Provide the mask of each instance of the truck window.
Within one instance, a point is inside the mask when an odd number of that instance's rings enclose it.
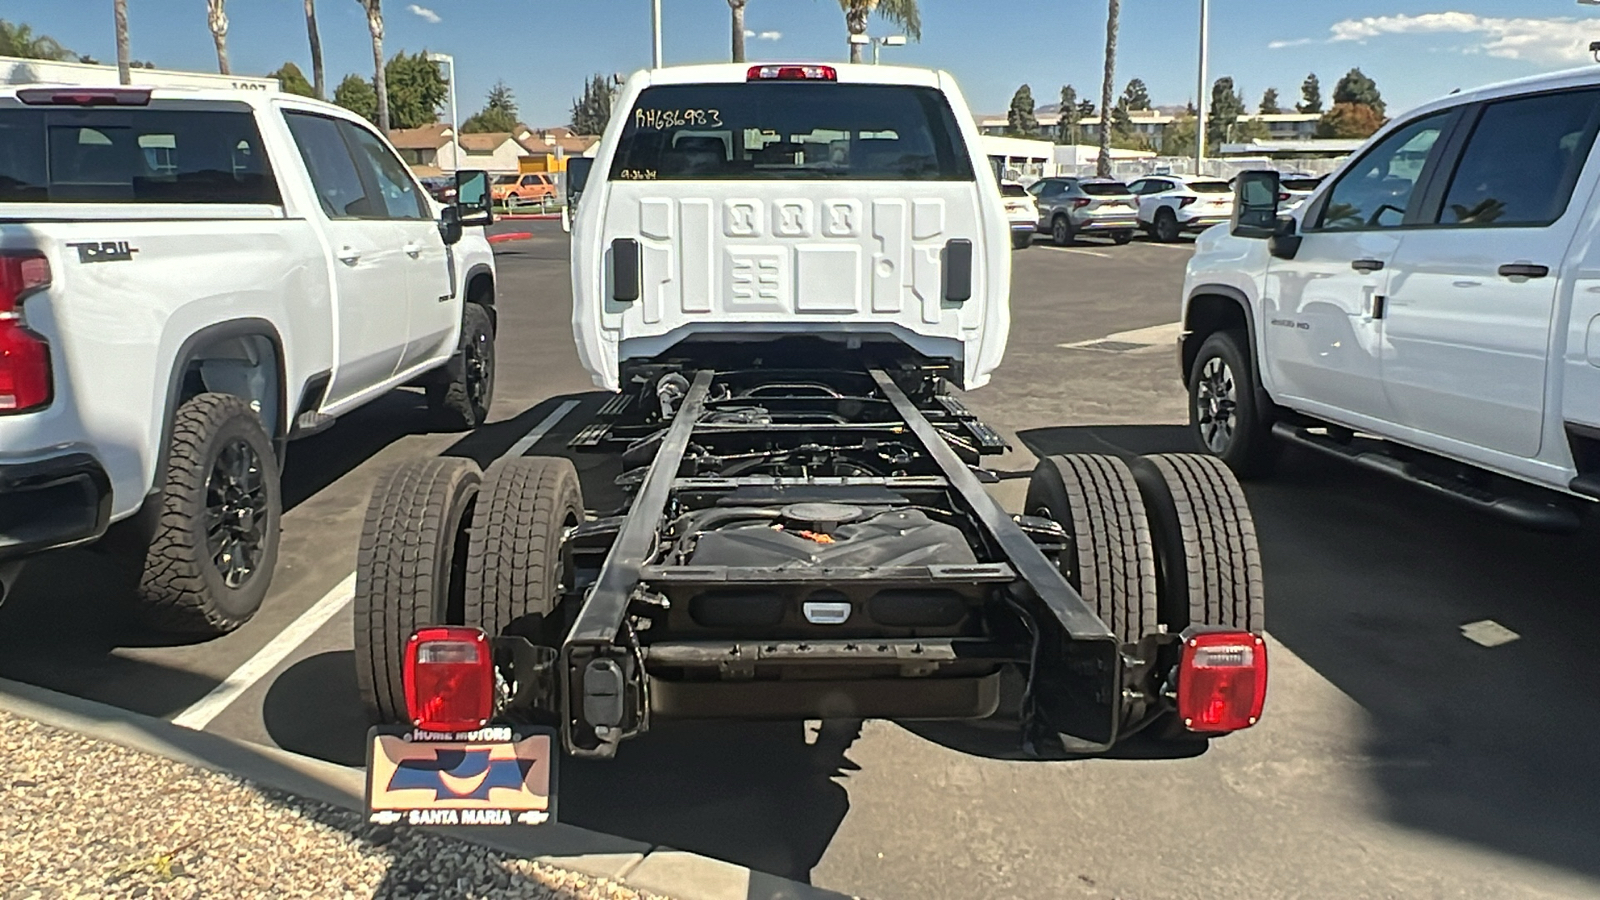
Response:
[[[157,104],[142,109],[0,109],[0,203],[60,202],[115,203],[280,204],[280,196],[251,111],[162,107]]]
[[[368,197],[365,186],[335,119],[307,113],[285,112],[285,119],[295,140],[324,213],[331,219],[366,218],[384,218],[387,211],[379,203]]]
[[[1332,189],[1319,226],[1328,230],[1352,230],[1392,227],[1402,224],[1414,190],[1420,179],[1425,163],[1454,111],[1447,111],[1432,115],[1400,128],[1381,141],[1346,171]]]
[[[890,85],[787,82],[668,85],[645,88],[627,117],[609,174],[610,180],[912,180],[971,181],[976,176],[951,108],[939,91],[931,88]]]
[[[1474,129],[1448,190],[1437,220],[1439,224],[1466,226],[1546,226],[1557,220],[1564,212],[1595,139],[1600,91],[1588,90],[1522,97],[1488,105]]]
[[[432,218],[418,188],[404,163],[373,132],[347,121],[340,121],[339,126],[350,144],[358,165],[369,178],[369,194],[376,190],[388,219],[425,219]]]

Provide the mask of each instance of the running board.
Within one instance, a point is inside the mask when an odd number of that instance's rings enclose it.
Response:
[[[1481,488],[1465,484],[1379,451],[1352,447],[1286,422],[1273,424],[1272,433],[1278,439],[1353,463],[1368,470],[1389,475],[1512,524],[1534,531],[1568,534],[1579,529],[1581,520],[1575,511],[1565,506],[1503,495]]]

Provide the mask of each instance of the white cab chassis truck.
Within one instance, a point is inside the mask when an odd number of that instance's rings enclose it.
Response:
[[[1267,474],[1284,444],[1294,444],[1401,478],[1434,494],[1537,530],[1570,531],[1600,495],[1600,193],[1600,74],[1587,68],[1453,94],[1396,118],[1292,211],[1281,213],[1274,173],[1240,175],[1234,225],[1205,232],[1188,267],[1183,299],[1180,363],[1190,394],[1191,420],[1200,444],[1243,475]]]
[[[25,86],[0,89],[0,576],[8,584],[25,558],[53,548],[98,541],[139,566],[138,608],[155,626],[210,635],[237,628],[255,612],[267,591],[277,553],[282,506],[279,472],[285,441],[326,428],[339,416],[403,384],[423,383],[438,426],[469,429],[483,420],[492,394],[495,268],[483,231],[484,213],[433,204],[380,132],[341,108],[280,93],[208,89]],[[481,173],[462,178],[469,192],[484,179]]]
[[[983,386],[1000,361],[1009,325],[1010,227],[966,105],[947,73],[891,67],[761,63],[640,71],[626,83],[590,173],[572,169],[574,334],[596,385],[619,392],[570,446],[618,454],[623,504],[591,519],[569,458],[505,458],[481,473],[470,460],[433,460],[402,467],[375,490],[358,568],[355,620],[358,676],[372,719],[432,731],[464,731],[488,723],[551,726],[571,755],[607,757],[662,718],[994,718],[1033,753],[1102,752],[1135,734],[1196,740],[1250,726],[1260,716],[1266,673],[1259,560],[1248,510],[1227,468],[1204,456],[1048,458],[1033,475],[1024,516],[1007,515],[982,486],[981,458],[1006,448],[947,388]]]

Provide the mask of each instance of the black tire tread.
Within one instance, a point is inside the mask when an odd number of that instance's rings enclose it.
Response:
[[[585,512],[577,470],[569,459],[554,457],[524,457],[499,460],[488,468],[478,497],[469,539],[464,621],[497,636],[510,624],[527,615],[548,616],[555,608],[561,563],[561,538],[567,516],[575,515],[580,522]]]
[[[200,394],[183,403],[175,414],[163,483],[160,513],[144,555],[137,593],[137,615],[148,626],[171,633],[218,635],[237,629],[254,614],[234,615],[216,605],[203,570],[208,565],[203,503],[211,463],[205,451],[212,437],[234,419],[244,420],[257,431],[257,453],[262,455],[272,512],[261,566],[246,586],[251,592],[265,593],[276,560],[282,509],[276,456],[258,416],[245,399],[234,395],[209,392]]]
[[[454,359],[439,371],[439,377],[425,385],[430,417],[438,428],[451,431],[471,430],[483,424],[482,417],[469,398],[464,373],[457,371],[458,363]],[[462,338],[464,343],[475,329],[481,329],[489,334],[491,345],[494,338],[492,324],[487,312],[480,304],[469,302],[464,304]],[[495,361],[491,355],[491,364]]]
[[[1171,542],[1166,556],[1180,572],[1163,572],[1164,607],[1171,614],[1186,611],[1186,620],[1166,622],[1173,631],[1195,624],[1238,628],[1259,634],[1264,629],[1264,583],[1256,531],[1247,501],[1236,477],[1219,458],[1200,454],[1159,454],[1140,459],[1147,504],[1170,502],[1176,527],[1163,535],[1158,527],[1156,539]],[[1151,490],[1157,477],[1166,491]],[[1163,518],[1153,510],[1151,518],[1159,521]]]
[[[370,719],[378,723],[403,721],[406,712],[401,673],[405,641],[417,627],[441,623],[438,598],[448,590],[448,584],[439,585],[440,573],[448,580],[447,558],[454,548],[451,520],[462,504],[461,495],[475,490],[480,477],[476,464],[468,459],[436,458],[406,462],[382,475],[367,509],[359,546],[353,607],[357,682]]]
[[[1191,369],[1188,396],[1190,429],[1202,453],[1211,454],[1200,431],[1198,403],[1198,386],[1205,363],[1214,356],[1221,357],[1233,373],[1236,384],[1236,399],[1234,443],[1221,456],[1239,477],[1249,479],[1268,476],[1275,467],[1282,448],[1272,437],[1270,420],[1274,410],[1259,405],[1249,351],[1250,341],[1247,332],[1237,329],[1215,332],[1202,342]]]
[[[1043,460],[1033,477],[1041,482],[1038,492],[1030,484],[1028,512],[1034,512],[1049,489],[1045,485],[1060,484],[1069,509],[1051,511],[1071,518],[1060,523],[1071,533],[1075,556],[1071,562],[1069,579],[1110,629],[1126,642],[1135,642],[1158,629],[1156,564],[1153,540],[1137,484],[1130,468],[1118,457],[1091,454],[1068,454]]]

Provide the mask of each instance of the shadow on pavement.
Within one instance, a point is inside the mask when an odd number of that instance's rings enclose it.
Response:
[[[273,743],[284,750],[347,766],[364,766],[366,762],[366,737],[369,724],[361,702],[355,675],[356,667],[353,649],[319,653],[298,661],[274,678],[263,700],[263,724]],[[308,696],[317,698],[315,703],[307,703]]]
[[[1291,450],[1272,479],[1246,484],[1262,547],[1269,600],[1267,630],[1367,711],[1371,778],[1393,821],[1420,831],[1561,867],[1593,877],[1600,874],[1600,774],[1594,748],[1600,745],[1600,693],[1593,688],[1594,635],[1600,631],[1600,529],[1592,521],[1576,536],[1553,536],[1526,532],[1464,510],[1386,478]],[[1192,451],[1187,429],[1173,425],[1038,429],[1018,435],[1039,456],[1065,452],[1140,453]],[[1462,637],[1460,625],[1488,618],[1521,635],[1514,643],[1487,649]]]

